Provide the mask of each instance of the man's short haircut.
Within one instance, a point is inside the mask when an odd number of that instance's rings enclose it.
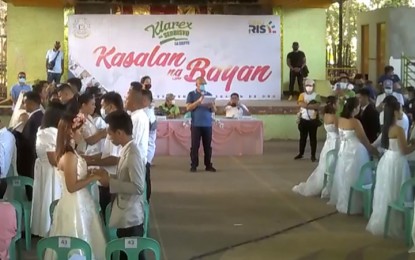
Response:
[[[33,91],[29,91],[24,94],[24,97],[26,97],[26,100],[29,100],[39,105],[41,104],[41,98],[39,94]]]
[[[122,110],[112,112],[105,117],[105,122],[109,125],[109,129],[114,132],[118,130],[124,131],[127,135],[132,135],[133,127],[132,121],[130,116],[126,112]]]
[[[102,99],[105,103],[114,105],[117,109],[118,110],[123,110],[123,101],[121,96],[119,93],[112,91],[110,92],[108,92],[102,96]]]
[[[132,90],[139,92],[141,92],[142,88],[143,90],[143,86],[140,82],[134,81],[135,82],[131,82],[130,85]]]
[[[60,92],[65,90],[69,90],[74,94],[75,94],[73,89],[69,84],[65,83],[64,83],[60,85],[59,85],[57,89],[59,93]]]
[[[369,89],[365,88],[363,88],[358,91],[358,92],[361,96],[370,97],[370,93]]]
[[[18,73],[18,75],[22,75],[26,76],[26,73],[22,71]]]
[[[38,93],[40,95],[42,92],[43,88],[45,88],[44,84],[38,83],[36,85],[35,83],[32,87],[32,91]]]
[[[239,94],[235,92],[236,93],[232,93],[231,95],[231,99],[233,96],[237,96],[235,97],[239,98]]]
[[[69,84],[73,87],[75,87],[78,91],[79,92],[81,91],[82,87],[82,83],[81,79],[74,77],[75,78],[71,78],[67,80],[68,85]]]

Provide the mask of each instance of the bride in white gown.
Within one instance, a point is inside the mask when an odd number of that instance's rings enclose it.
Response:
[[[324,145],[320,154],[319,164],[306,181],[294,186],[292,190],[297,193],[304,196],[315,196],[319,195],[322,191],[324,182],[324,175],[327,167],[334,167],[335,161],[329,162],[329,165],[327,165],[326,160],[326,155],[329,151],[338,149],[338,135],[336,113],[336,99],[333,95],[327,98],[327,103],[324,109],[324,127],[327,133],[326,138]]]
[[[386,103],[384,111],[384,123],[381,140],[382,148],[386,149],[378,164],[376,174],[376,184],[374,192],[373,205],[373,211],[366,229],[374,235],[383,235],[384,231],[387,209],[389,203],[396,201],[399,197],[402,184],[411,178],[408,162],[405,155],[415,151],[415,145],[408,146],[406,140],[404,129],[397,124],[397,121],[402,119],[402,109],[399,102],[395,102],[389,105]],[[403,234],[403,223],[401,214],[393,211],[391,213],[390,226],[388,232],[389,237],[401,238]],[[411,192],[407,195],[411,198]]]
[[[348,98],[340,115],[338,126],[339,124],[340,146],[335,171],[333,185],[331,191],[329,205],[336,205],[336,209],[341,213],[347,213],[349,193],[350,193],[350,188],[357,180],[359,176],[361,167],[365,164],[370,161],[368,150],[372,153],[377,155],[378,151],[371,145],[367,137],[359,120],[353,117],[359,113],[358,107],[359,105],[357,98]],[[361,212],[362,208],[362,199],[355,195],[352,203],[353,207],[351,210],[351,214]],[[365,175],[366,182],[371,184],[371,172],[370,169]]]
[[[58,171],[62,181],[62,196],[54,211],[50,236],[66,236],[75,237],[84,240],[91,246],[93,254],[92,260],[105,260],[105,255],[106,239],[101,219],[97,210],[97,206],[92,197],[88,189],[88,185],[98,180],[97,175],[88,174],[87,165],[84,159],[76,153],[74,147],[83,138],[79,130],[85,122],[85,118],[80,114],[77,116],[66,116],[59,122],[57,140],[56,153],[58,164]],[[51,260],[56,259],[53,252],[48,249],[44,259]],[[80,251],[75,253],[82,254]]]

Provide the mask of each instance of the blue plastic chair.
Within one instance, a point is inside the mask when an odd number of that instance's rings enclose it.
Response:
[[[43,238],[38,242],[37,247],[37,258],[40,260],[44,258],[44,252],[48,249],[55,251],[58,260],[64,260],[69,259],[69,255],[71,251],[76,250],[81,250],[87,260],[92,260],[92,251],[90,246],[88,243],[81,239],[73,237],[63,237],[55,236],[53,237]]]
[[[362,193],[363,197],[363,204],[364,216],[369,219],[372,212],[373,188],[373,177],[372,179],[372,183],[370,184],[365,184],[366,178],[365,174],[369,170],[370,170],[372,174],[372,178],[375,171],[376,171],[375,167],[376,167],[375,163],[373,161],[369,161],[361,167],[359,174],[359,176],[355,184],[351,186],[349,195],[348,202],[347,214],[350,215],[352,200],[354,193],[354,192],[358,192]]]
[[[33,179],[28,177],[22,176],[13,176],[11,177],[7,177],[5,178],[7,185],[7,192],[8,200],[14,200],[19,201],[23,208],[23,215],[25,231],[25,238],[26,250],[31,250],[31,212],[32,202],[27,199],[26,192],[26,186],[33,187]]]
[[[329,181],[332,183],[335,170],[336,163],[337,159],[337,155],[338,151],[335,149],[333,149],[328,152],[327,152],[325,160],[326,160],[326,167],[324,175],[323,189],[327,186]]]
[[[111,241],[118,238],[117,235],[116,228],[113,228],[109,227],[109,222],[111,214],[112,207],[112,203],[109,203],[106,208],[105,213],[106,230],[108,241]]]
[[[155,260],[161,260],[161,251],[159,243],[156,240],[148,238],[132,237],[130,238],[123,238],[114,240],[108,243],[106,247],[106,260],[110,260],[113,253],[120,251],[122,251],[126,253],[129,260],[138,259],[139,253],[145,250],[152,250],[155,256]]]
[[[18,246],[19,247],[18,243],[20,239],[21,241],[22,235],[21,237],[22,231],[22,226],[23,208],[20,202],[16,201],[3,201],[12,204],[15,209],[16,213],[16,220],[17,225],[16,234],[12,239],[10,243],[9,250],[9,254],[10,260],[16,260],[20,258],[20,254],[21,250],[17,250]]]
[[[144,232],[143,237],[148,237],[149,229],[150,210],[150,206],[149,204],[146,196],[147,192],[147,186],[145,183],[144,196],[144,208],[143,206],[144,214]]]
[[[415,186],[415,178],[413,178],[402,184],[399,195],[399,198],[395,201],[389,204],[387,210],[384,229],[384,237],[387,238],[389,229],[390,219],[390,214],[392,210],[394,210],[403,213],[404,219],[404,225],[405,241],[408,246],[410,246],[413,244],[412,237],[413,213],[414,207],[413,203],[409,204],[407,202],[407,195],[410,190]]]

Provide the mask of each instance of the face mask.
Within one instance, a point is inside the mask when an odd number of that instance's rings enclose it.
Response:
[[[307,93],[311,93],[313,91],[313,87],[305,87]]]
[[[175,105],[175,100],[172,100],[171,103],[173,105]]]
[[[105,119],[106,115],[105,109],[103,108],[101,108],[100,111],[102,118]]]
[[[19,83],[25,83],[26,81],[26,79],[24,78],[19,78]]]
[[[390,88],[385,88],[384,92],[385,90],[385,94],[389,95],[393,93],[393,90]]]
[[[202,84],[200,87],[200,89],[201,91],[205,91],[206,89],[206,84]]]

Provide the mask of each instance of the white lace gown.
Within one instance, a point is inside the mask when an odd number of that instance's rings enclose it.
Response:
[[[383,235],[388,204],[395,201],[399,198],[400,190],[403,183],[411,178],[410,170],[406,156],[401,153],[399,147],[397,139],[389,139],[389,149],[385,151],[378,164],[376,174],[376,181],[373,202],[373,211],[366,229],[374,235]],[[403,234],[403,223],[402,214],[392,211],[390,218],[390,224],[388,234],[389,237],[402,238]],[[411,197],[412,191],[407,195]]]
[[[106,239],[101,218],[97,210],[97,206],[92,197],[87,187],[73,193],[69,193],[66,187],[64,173],[58,170],[62,181],[62,196],[54,211],[52,227],[51,226],[50,236],[66,236],[75,237],[84,240],[91,246],[93,254],[92,260],[105,260],[105,255]],[[79,179],[85,178],[87,174],[87,165],[84,159],[78,156],[77,174]],[[61,260],[55,258],[53,251],[47,250],[44,260]],[[75,253],[81,255],[79,251]]]
[[[61,195],[61,184],[55,168],[49,162],[47,154],[49,152],[54,152],[56,148],[57,129],[53,127],[49,127],[51,128],[39,129],[37,133],[36,146],[36,150],[38,158],[35,163],[34,174],[34,179],[33,196],[31,218],[31,226],[32,234],[42,237],[47,237],[50,229],[50,225],[51,221],[49,211],[50,204],[55,200],[60,199]]]
[[[340,145],[335,171],[333,183],[328,204],[332,205],[336,205],[336,209],[341,213],[347,213],[349,195],[350,193],[350,188],[358,179],[360,172],[362,166],[370,161],[369,153],[357,137],[354,130],[345,130],[339,129]],[[356,193],[353,197],[351,212],[351,214],[362,213],[362,201],[363,199],[360,194]],[[367,184],[371,183],[372,172],[369,168],[365,175],[365,179]]]
[[[324,127],[327,133],[326,136],[326,140],[320,154],[319,164],[309,177],[306,182],[303,182],[293,187],[293,191],[301,195],[306,196],[316,196],[321,194],[323,188],[324,180],[324,175],[327,167],[334,167],[334,160],[327,165],[326,158],[326,153],[334,149],[338,149],[339,140],[338,131],[334,124],[325,124]]]

